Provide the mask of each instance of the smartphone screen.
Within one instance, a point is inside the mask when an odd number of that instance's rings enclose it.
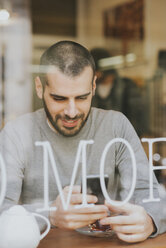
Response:
[[[85,178],[87,178],[87,194],[92,194],[98,197],[98,202],[95,204],[104,204],[104,200],[105,200],[101,187],[100,182],[100,176],[98,175],[89,175]],[[95,231],[106,231],[110,230],[110,225],[101,225],[99,220],[96,221],[90,225],[89,226],[89,227],[92,232]],[[104,175],[105,185],[106,189],[107,188],[109,179],[108,175]]]
[[[104,200],[105,200],[101,187],[100,182],[100,176],[98,175],[88,175],[87,178],[87,194],[92,194],[96,196],[97,196],[98,200],[99,201],[95,204],[104,204]],[[108,175],[107,175],[104,176],[105,182],[106,189],[108,185],[108,179],[109,179]]]

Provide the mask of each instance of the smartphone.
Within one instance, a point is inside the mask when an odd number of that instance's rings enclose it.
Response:
[[[104,204],[104,200],[105,200],[101,187],[100,182],[100,176],[98,175],[89,175],[85,178],[87,178],[87,194],[92,194],[96,196],[97,196],[98,200],[99,201],[95,204]],[[109,175],[104,175],[105,185],[107,189],[109,177],[107,176]]]
[[[87,178],[87,194],[92,194],[97,196],[98,200],[99,201],[95,204],[104,204],[104,200],[105,200],[101,187],[100,182],[100,176],[98,175],[89,175],[85,178]],[[110,225],[101,225],[99,220],[96,220],[96,221],[88,226],[89,227],[91,232],[99,231],[103,231],[103,232],[111,230],[110,229]],[[107,189],[109,179],[108,175],[104,175],[105,185]]]

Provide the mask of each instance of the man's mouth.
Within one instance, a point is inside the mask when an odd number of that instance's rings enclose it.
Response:
[[[65,127],[72,128],[76,126],[77,126],[79,119],[75,119],[77,120],[62,120],[63,126]]]

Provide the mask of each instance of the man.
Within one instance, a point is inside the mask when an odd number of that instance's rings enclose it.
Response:
[[[148,163],[142,147],[138,138],[133,128],[127,119],[121,113],[113,111],[108,111],[91,108],[92,97],[95,93],[96,84],[95,67],[93,59],[88,50],[79,44],[71,41],[61,41],[48,48],[42,56],[41,61],[42,67],[47,65],[47,72],[39,75],[35,80],[37,96],[43,100],[44,110],[42,109],[30,114],[25,115],[7,124],[1,133],[0,140],[0,151],[4,158],[6,164],[8,180],[6,197],[3,205],[2,210],[14,204],[22,203],[29,211],[34,211],[43,205],[43,154],[42,147],[35,146],[35,141],[49,141],[53,150],[56,163],[62,184],[63,184],[65,197],[67,197],[77,149],[80,140],[86,140],[93,139],[95,144],[87,146],[87,175],[99,174],[99,162],[104,148],[109,141],[116,137],[120,137],[129,141],[135,153],[137,165],[137,179],[136,188],[130,203],[125,204],[121,207],[115,207],[107,203],[104,205],[94,205],[94,207],[76,208],[74,206],[82,202],[82,195],[79,186],[81,182],[81,165],[79,168],[72,193],[70,204],[68,210],[63,209],[56,185],[54,176],[50,166],[49,175],[49,192],[50,206],[57,206],[57,211],[52,211],[49,213],[45,213],[49,218],[52,225],[60,228],[75,229],[88,225],[100,219],[101,224],[109,224],[116,233],[120,239],[129,242],[136,242],[144,240],[153,234],[156,235],[166,230],[160,223],[165,221],[162,213],[159,217],[158,212],[161,207],[159,203],[143,203],[142,200],[149,197]],[[124,144],[120,143],[115,143],[109,150],[105,164],[105,172],[109,175],[108,190],[112,199],[118,199],[123,200],[126,196],[131,186],[132,172],[130,155]],[[97,203],[97,198],[92,195],[87,195],[87,203]],[[158,196],[157,187],[157,183],[154,178],[154,195]],[[114,216],[108,216],[108,210],[114,213],[120,215]]]

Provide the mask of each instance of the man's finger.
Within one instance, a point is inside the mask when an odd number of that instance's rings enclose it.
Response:
[[[143,233],[137,234],[139,233],[135,234],[131,234],[131,235],[129,234],[117,233],[118,238],[124,241],[129,243],[138,242],[145,240],[147,238],[145,234]]]
[[[81,194],[73,194],[72,196],[71,194],[70,203],[71,204],[81,204],[83,200],[83,195]],[[87,203],[96,203],[98,199],[97,198],[96,196],[92,195],[86,195],[86,199]]]
[[[74,222],[67,222],[69,223],[64,222],[62,223],[62,227],[61,228],[69,229],[72,230],[80,228],[85,226],[89,226],[88,225],[93,223],[93,221],[89,220],[87,221],[79,221],[81,222],[77,221],[79,222],[72,221]]]
[[[80,193],[81,191],[81,186],[79,185],[74,185],[72,189],[72,193],[75,194],[76,193]],[[65,186],[63,190],[65,193],[68,193],[70,189],[70,186]]]
[[[64,218],[66,221],[67,222],[86,222],[84,221],[89,222],[87,221],[93,222],[99,219],[103,218],[107,215],[106,211],[104,214],[104,212],[102,213],[93,213],[89,214],[91,213],[85,214],[71,214],[64,216]]]
[[[103,218],[105,219],[100,220],[100,223],[103,225],[127,225],[134,224],[138,222],[139,224],[139,216],[137,217],[136,215],[134,219],[132,216],[128,216],[118,215],[118,216]]]
[[[132,234],[143,233],[144,231],[144,227],[141,225],[111,225],[112,230],[113,230],[118,233],[128,234]]]
[[[69,209],[67,210],[68,214],[70,211],[70,213],[81,214],[87,214],[100,213],[104,212],[104,213],[108,214],[108,210],[106,206],[104,205],[96,205],[87,207],[79,208],[75,208],[75,206],[69,206]]]
[[[105,204],[109,209],[111,211],[118,213],[125,213],[129,214],[127,213],[132,213],[136,211],[137,211],[137,209],[143,208],[140,206],[129,203],[126,203],[122,205],[119,206],[115,206],[111,204],[106,201]],[[115,203],[120,203],[119,201],[115,201]]]

